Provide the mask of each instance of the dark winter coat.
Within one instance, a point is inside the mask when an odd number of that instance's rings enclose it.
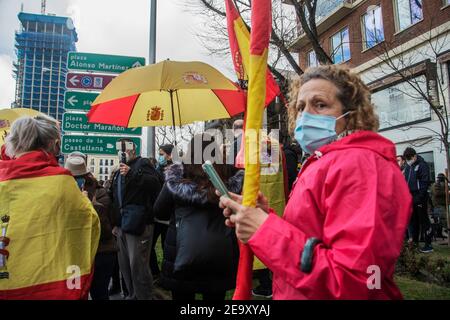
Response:
[[[432,198],[433,205],[437,207],[444,207],[446,206],[445,191],[445,183],[441,182],[437,182],[432,186],[431,190]]]
[[[101,227],[101,231],[99,245],[97,251],[99,253],[113,252],[117,251],[114,238],[112,234],[112,220],[111,200],[107,193],[107,190],[96,182],[91,185],[86,185],[84,189],[88,192],[88,196],[99,217]]]
[[[122,208],[130,204],[146,206],[147,215],[146,224],[150,224],[154,222],[153,205],[161,189],[161,183],[155,168],[153,166],[148,159],[144,158],[138,157],[136,159],[132,160],[127,164],[130,168],[130,170],[122,181],[122,194],[123,192]],[[121,222],[120,207],[118,196],[118,176],[121,172],[118,170],[113,179],[109,194],[113,202],[113,226],[120,226]]]
[[[298,167],[299,159],[297,153],[289,146],[288,146],[284,148],[284,149],[288,179],[288,190],[290,191],[292,188],[292,186],[298,175]]]
[[[164,173],[166,168],[172,165],[173,163],[173,161],[172,160],[168,160],[166,165],[162,165],[164,166],[158,164],[156,168],[157,173],[158,172],[161,182],[161,184],[163,184],[165,179],[165,175]]]
[[[413,198],[413,205],[426,204],[428,201],[428,195],[427,191],[430,183],[430,177],[428,164],[424,160],[421,156],[417,156],[417,159],[411,166],[407,165],[404,171],[404,175],[408,184],[409,189]]]
[[[154,210],[156,218],[162,220],[170,220],[169,228],[166,236],[161,276],[161,285],[168,290],[186,292],[217,292],[229,290],[235,287],[236,280],[237,266],[239,258],[239,251],[235,234],[233,229],[229,229],[224,225],[225,219],[222,212],[218,205],[208,202],[206,192],[201,192],[197,190],[197,185],[191,181],[182,181],[183,177],[183,165],[175,164],[165,170],[166,181],[154,206]],[[208,271],[208,275],[203,272],[191,272],[180,277],[173,274],[175,260],[177,255],[177,236],[176,215],[209,215],[211,219],[210,221],[216,223],[220,220],[220,224],[224,226],[225,233],[231,237],[232,241],[229,247],[219,248],[215,249],[221,252],[232,252],[232,259],[217,262],[226,265],[227,272],[221,273],[215,272],[214,269]],[[229,190],[236,193],[241,193],[243,178],[243,171],[239,171],[233,176],[226,183]],[[198,236],[193,229],[192,237]]]

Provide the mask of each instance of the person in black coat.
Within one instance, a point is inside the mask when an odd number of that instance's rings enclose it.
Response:
[[[177,300],[194,300],[196,292],[203,294],[203,300],[224,300],[226,291],[235,288],[239,251],[236,236],[233,229],[227,229],[222,211],[218,206],[219,199],[212,184],[203,170],[200,163],[196,164],[187,164],[194,162],[194,141],[202,144],[202,152],[211,143],[216,144],[208,134],[198,134],[192,139],[189,145],[187,154],[183,160],[184,164],[174,164],[165,170],[166,181],[159,196],[155,202],[154,209],[157,218],[163,220],[170,220],[169,227],[166,237],[160,284],[164,288],[172,291],[172,299]],[[241,193],[243,178],[243,171],[237,171],[233,166],[224,164],[220,165],[214,164],[215,168],[231,192]],[[214,150],[220,150],[217,144]]]
[[[289,143],[290,138],[286,143],[283,149],[285,155],[287,172],[288,178],[288,190],[290,193],[292,186],[296,179],[298,175],[299,169],[299,163],[302,153],[300,147],[296,144]]]
[[[159,237],[161,237],[161,241],[162,251],[164,251],[164,245],[165,239],[167,232],[169,221],[162,221],[156,218],[155,219],[155,226],[153,236],[152,246],[150,258],[150,266],[153,277],[155,281],[155,285],[159,285],[159,281],[160,271],[158,263],[158,260],[155,248]],[[163,184],[165,179],[164,176],[164,170],[169,166],[173,164],[172,157],[172,152],[175,147],[171,144],[167,144],[159,146],[159,154],[158,159],[156,165],[156,169],[158,173],[160,178],[161,184]]]
[[[127,145],[131,144],[131,148],[126,149],[126,159],[121,160],[120,167],[113,179],[110,190],[113,206],[113,233],[117,238],[119,250],[119,265],[129,293],[127,299],[148,300],[153,299],[153,281],[149,265],[150,253],[152,244],[154,224],[153,205],[161,188],[160,180],[156,171],[148,159],[137,156],[136,151],[136,146],[131,140],[122,139]],[[122,157],[122,151],[118,151]]]
[[[425,246],[419,250],[422,252],[427,253],[434,251],[431,244],[432,236],[432,230],[427,208],[429,195],[428,194],[428,189],[430,182],[430,176],[428,164],[424,160],[423,158],[416,154],[416,151],[412,148],[408,147],[405,150],[403,155],[405,158],[407,164],[404,170],[404,175],[413,199],[413,212],[411,217],[410,224],[408,228],[414,244],[418,245],[421,232],[425,235]]]

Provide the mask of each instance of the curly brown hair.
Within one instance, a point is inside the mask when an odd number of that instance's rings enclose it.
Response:
[[[347,67],[332,65],[324,65],[307,69],[306,72],[292,82],[290,87],[288,111],[289,119],[289,131],[292,135],[295,129],[298,112],[296,107],[299,90],[303,84],[313,79],[321,79],[330,81],[337,87],[338,91],[337,97],[343,105],[343,112],[352,111],[347,117],[348,120],[345,132],[349,133],[358,130],[362,130],[377,131],[379,127],[379,121],[378,117],[375,113],[373,104],[371,102],[370,96],[371,94],[369,89],[356,73],[351,72]]]

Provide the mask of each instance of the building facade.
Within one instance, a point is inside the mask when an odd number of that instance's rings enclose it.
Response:
[[[61,121],[64,110],[64,103],[65,83],[67,71],[67,56],[69,51],[76,51],[77,34],[71,18],[48,15],[35,14],[20,12],[18,16],[22,29],[16,33],[16,48],[17,60],[14,64],[16,81],[15,100],[13,107],[31,108],[53,117]]]
[[[89,155],[87,162],[89,171],[96,177],[96,179],[104,181],[108,180],[111,176],[113,170],[118,169],[119,165],[119,160],[118,156],[93,156]]]
[[[380,133],[396,144],[397,154],[402,154],[406,147],[411,146],[430,164],[432,178],[447,168],[445,152],[440,136],[441,126],[438,115],[430,108],[430,103],[444,114],[442,107],[449,105],[450,47],[450,0],[348,0],[346,1],[334,1],[334,6],[328,9],[328,13],[320,17],[317,27],[321,45],[336,64],[345,64],[360,74],[362,78],[372,91],[372,99],[380,119]],[[304,69],[318,64],[315,54],[305,34],[299,29],[297,38],[291,46],[291,51],[299,53],[300,66]]]

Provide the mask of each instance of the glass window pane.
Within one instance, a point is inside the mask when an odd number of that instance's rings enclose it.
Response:
[[[350,52],[349,32],[349,31],[348,27],[347,29],[346,27],[342,32],[342,41],[343,41],[342,45],[343,51],[343,55],[344,61],[348,61],[350,58],[351,57]]]
[[[410,1],[411,0],[396,0],[397,8],[398,20],[398,24],[399,30],[402,30],[408,27],[411,23]]]
[[[314,67],[318,65],[316,55],[314,51],[310,51],[308,54],[308,66],[313,67]]]
[[[375,19],[375,26],[376,42],[378,43],[384,41],[384,32],[382,18],[382,14],[381,7],[378,7],[375,11],[374,17]]]
[[[383,129],[412,122],[415,121],[428,118],[432,115],[429,107],[425,101],[420,97],[408,83],[403,82],[372,94],[372,101],[375,106],[380,119],[380,129]],[[415,81],[424,91],[426,87],[426,80],[425,76],[420,76],[415,79]]]
[[[423,16],[422,9],[422,0],[410,0],[411,4],[411,23],[413,24],[421,20],[422,20]]]
[[[333,61],[334,63],[338,63],[342,62],[342,57],[341,38],[340,33],[336,33],[332,38],[332,51]]]
[[[373,11],[369,11],[364,17],[365,38],[366,44],[366,48],[370,48],[376,44],[376,36],[375,31],[374,20]]]

